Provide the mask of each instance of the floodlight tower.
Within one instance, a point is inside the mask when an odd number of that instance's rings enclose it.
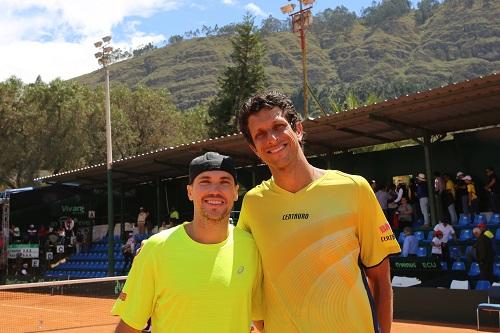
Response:
[[[304,113],[304,118],[308,119],[308,100],[307,69],[307,60],[306,44],[305,31],[312,23],[312,12],[311,14],[312,5],[316,0],[298,0],[299,6],[299,10],[296,12],[293,11],[297,5],[291,1],[293,0],[288,0],[288,4],[280,8],[283,14],[288,14],[292,19],[292,31],[300,37],[302,56],[303,85]]]
[[[107,189],[108,231],[108,276],[114,276],[114,225],[113,196],[112,173],[112,151],[111,128],[110,96],[109,79],[109,71],[108,66],[111,62],[111,54],[114,48],[110,46],[111,36],[104,36],[101,40],[94,43],[94,46],[100,51],[94,54],[97,59],[99,64],[103,67],[105,75],[105,108],[106,130],[106,147],[107,157],[106,161],[107,171]]]

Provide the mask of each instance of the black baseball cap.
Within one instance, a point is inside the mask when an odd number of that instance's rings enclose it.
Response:
[[[237,175],[234,162],[232,158],[228,156],[222,155],[216,152],[208,152],[203,155],[197,157],[192,160],[189,166],[189,184],[192,184],[195,178],[202,172],[216,170],[225,171],[232,175],[234,179],[235,183],[237,183]]]

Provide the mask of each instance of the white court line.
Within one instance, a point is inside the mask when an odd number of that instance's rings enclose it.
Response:
[[[24,306],[12,305],[4,304],[0,304],[0,306],[14,308],[18,308],[36,310],[40,310],[52,312],[64,313],[71,314],[75,314],[75,312],[71,311],[59,310],[49,309],[40,307]]]

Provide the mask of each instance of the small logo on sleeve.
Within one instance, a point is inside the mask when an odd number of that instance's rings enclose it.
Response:
[[[240,266],[237,271],[238,274],[242,274],[244,272],[245,268],[244,266]]]
[[[379,229],[381,233],[384,233],[390,230],[391,230],[391,228],[389,224],[388,223],[384,223],[384,224],[379,226]]]

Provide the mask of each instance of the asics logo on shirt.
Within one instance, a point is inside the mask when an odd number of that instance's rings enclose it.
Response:
[[[293,213],[289,214],[285,214],[282,216],[282,220],[306,220],[309,218],[309,214],[307,213]]]

